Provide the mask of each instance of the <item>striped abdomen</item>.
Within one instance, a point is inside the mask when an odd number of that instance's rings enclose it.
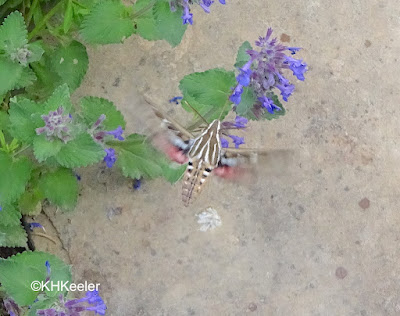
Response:
[[[214,120],[203,133],[194,140],[193,143],[188,152],[189,162],[183,181],[182,194],[182,199],[185,205],[188,206],[190,202],[196,195],[200,193],[206,179],[213,169],[218,166],[221,154],[220,133],[220,120]]]

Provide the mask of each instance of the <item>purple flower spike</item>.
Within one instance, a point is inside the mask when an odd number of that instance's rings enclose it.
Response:
[[[241,101],[241,95],[243,92],[243,86],[240,84],[238,84],[235,88],[232,95],[229,98],[229,100],[235,104],[239,104]]]
[[[49,277],[51,273],[51,269],[49,261],[47,261],[45,262],[47,277]]]
[[[206,13],[210,13],[210,9],[208,8],[215,2],[211,0],[200,0],[200,5]]]
[[[42,115],[41,117],[46,125],[35,130],[37,135],[45,134],[49,140],[59,139],[66,143],[72,138],[70,135],[70,130],[69,126],[72,121],[71,115],[63,115],[64,108],[61,106],[55,111],[50,111],[48,115]]]
[[[188,22],[191,26],[193,23],[193,18],[192,20],[193,14],[191,14],[189,9],[188,0],[184,0],[184,4],[183,2],[184,7],[183,9],[184,13],[181,18],[182,18],[183,22],[183,24],[188,24]]]
[[[176,1],[172,0],[174,1],[169,1],[170,9],[171,12],[176,12],[177,8],[176,10]]]
[[[274,114],[274,110],[279,111],[281,111],[281,108],[275,105],[272,100],[264,96],[259,98],[259,101],[261,101],[262,105],[270,114]]]
[[[293,71],[293,75],[295,75],[299,80],[304,81],[305,79],[304,74],[307,70],[307,64],[305,63],[301,60],[295,59],[291,57],[286,56],[286,61],[289,65],[289,68]]]
[[[40,228],[44,230],[45,231],[44,227],[39,223],[35,222],[31,222],[30,224],[29,222],[29,227],[30,231],[33,231],[34,228]]]
[[[221,138],[221,145],[224,149],[225,148],[229,147],[229,141],[226,139],[222,137]]]
[[[246,117],[236,116],[235,121],[235,127],[240,128],[245,128],[247,123],[248,123],[248,119],[244,118]]]
[[[90,311],[94,311],[96,313],[94,314],[105,315],[106,310],[107,308],[105,304],[104,303],[102,304],[91,307],[86,307],[86,310]]]
[[[118,126],[118,128],[114,130],[106,132],[106,134],[111,135],[113,135],[115,139],[122,140],[123,140],[125,139],[121,136],[123,132],[123,130],[121,126]]]
[[[252,71],[250,68],[253,61],[251,58],[242,68],[239,68],[240,72],[240,73],[236,78],[237,82],[243,86],[247,86],[251,83],[250,82]]]
[[[245,138],[234,135],[227,135],[232,138],[234,145],[235,143],[235,148],[240,148],[238,147],[242,144],[244,144],[244,139]]]
[[[293,86],[295,85],[284,83],[286,84],[279,84],[275,86],[281,91],[281,93],[283,100],[287,102],[288,101],[288,97],[293,93],[295,87]]]
[[[109,149],[104,149],[106,153],[106,155],[103,160],[104,161],[105,161],[108,168],[112,168],[117,159],[117,157],[115,155],[115,150],[112,148],[107,148]]]
[[[299,47],[287,47],[287,48],[291,53],[292,55],[297,54],[295,53],[301,50],[301,48]]]
[[[174,103],[179,104],[179,100],[181,100],[184,98],[180,96],[176,96],[169,100],[169,103]]]
[[[225,1],[226,0],[220,0],[218,1],[222,4],[226,4]]]
[[[141,186],[141,179],[134,179],[133,184],[133,186],[134,190],[138,190]]]

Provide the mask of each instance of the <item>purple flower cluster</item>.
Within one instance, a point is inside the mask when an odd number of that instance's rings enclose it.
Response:
[[[89,131],[92,135],[93,139],[99,143],[104,144],[104,139],[106,135],[110,135],[119,140],[122,141],[124,140],[123,133],[124,132],[121,126],[118,126],[116,129],[109,131],[102,129],[102,122],[106,119],[106,115],[102,114],[93,125]],[[111,148],[104,148],[106,155],[103,160],[106,164],[108,168],[111,168],[117,160],[117,155],[116,157],[115,149]]]
[[[240,116],[236,116],[235,121],[236,122],[231,122],[227,121],[222,123],[222,128],[225,129],[245,129],[248,122],[249,121],[245,118]],[[244,139],[245,138],[234,135],[226,135],[233,139],[232,140],[232,141],[235,146],[235,148],[239,148],[240,144],[244,144]],[[221,145],[224,149],[225,148],[229,147],[229,140],[225,138],[221,137]]]
[[[294,85],[289,82],[290,81],[283,76],[282,69],[290,69],[297,78],[302,81],[305,79],[304,74],[307,70],[307,64],[301,60],[295,59],[285,54],[285,51],[289,51],[292,55],[301,49],[297,47],[288,47],[278,43],[276,38],[271,39],[272,29],[269,28],[265,37],[261,37],[255,42],[256,46],[260,47],[260,51],[250,50],[246,52],[250,57],[249,61],[241,68],[239,68],[239,73],[236,78],[237,84],[229,98],[231,102],[237,105],[241,102],[241,95],[243,92],[243,88],[248,86],[254,91],[261,106],[272,114],[276,111],[281,111],[280,107],[276,105],[272,99],[272,89],[276,88],[279,90],[284,101],[287,101],[289,96],[294,92]]]
[[[60,105],[56,111],[50,111],[48,115],[42,115],[41,117],[45,123],[45,126],[36,129],[36,135],[45,134],[49,140],[59,139],[66,143],[72,138],[70,134],[70,130],[69,126],[72,121],[72,117],[69,115],[63,115],[64,109]]]
[[[215,2],[212,0],[171,0],[169,1],[171,12],[175,12],[178,6],[183,8],[183,14],[181,17],[184,25],[185,24],[193,24],[193,15],[190,11],[190,5],[196,3],[202,7],[202,8],[206,13],[210,13],[210,6]],[[219,0],[220,4],[225,4],[225,0]]]
[[[104,302],[96,290],[94,291],[88,291],[84,297],[80,299],[73,299],[66,302],[62,294],[59,295],[59,302],[56,307],[46,309],[38,310],[36,315],[43,316],[80,316],[82,312],[87,311],[94,311],[96,315],[105,315],[106,310],[107,308]]]
[[[85,297],[78,299],[73,299],[66,302],[63,294],[59,294],[59,301],[56,306],[51,308],[38,310],[35,315],[44,316],[80,316],[81,312],[88,311],[94,311],[96,315],[105,315],[105,311],[107,308],[103,300],[99,295],[97,290],[93,291],[87,291]],[[45,262],[47,276],[45,282],[49,281],[51,273],[51,269],[49,261]]]
[[[5,298],[3,301],[3,303],[4,307],[10,316],[19,316],[20,314],[20,309],[18,305],[10,298]]]

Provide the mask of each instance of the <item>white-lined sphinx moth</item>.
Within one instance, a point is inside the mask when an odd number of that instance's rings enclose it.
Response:
[[[153,105],[150,101],[146,100],[152,107],[155,114],[162,120],[162,124],[166,132],[156,134],[153,138],[153,143],[168,155],[170,159],[180,163],[188,163],[187,168],[183,176],[182,193],[182,200],[185,206],[189,205],[201,191],[209,175],[213,173],[223,178],[233,178],[237,176],[244,170],[241,166],[256,162],[258,154],[265,155],[271,153],[271,151],[248,148],[223,148],[221,144],[221,136],[225,129],[219,119],[215,119],[211,123],[204,126],[197,135],[195,135],[165,113]],[[273,152],[287,152],[282,149]]]

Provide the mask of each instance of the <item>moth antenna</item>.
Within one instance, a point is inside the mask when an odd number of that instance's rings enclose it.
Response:
[[[207,125],[208,126],[209,124],[205,118],[192,106],[191,105],[187,100],[184,100],[185,103],[200,117]]]

